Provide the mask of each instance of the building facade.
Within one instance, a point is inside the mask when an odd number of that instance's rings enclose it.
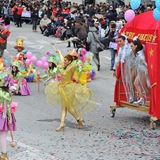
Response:
[[[114,1],[116,3],[119,1],[117,0],[87,0],[88,1],[91,3],[97,3],[97,4],[101,2],[104,3],[108,3],[112,1]],[[154,0],[141,0],[141,2],[146,2],[147,3],[152,2],[153,3],[156,1]],[[84,2],[82,2],[86,0],[83,0],[77,0],[76,3],[80,4],[84,4]],[[130,1],[131,0],[124,0],[125,4],[128,5]],[[74,0],[68,0],[70,1],[71,1],[72,3],[76,1]],[[67,1],[67,0],[66,0],[66,1]]]

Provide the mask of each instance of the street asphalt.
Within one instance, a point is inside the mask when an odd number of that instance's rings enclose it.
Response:
[[[110,71],[110,53],[108,49],[100,53],[101,65],[101,69],[98,73],[96,79],[87,84],[95,93],[97,102],[96,107],[90,112],[89,112],[82,117],[85,121],[84,129],[77,129],[77,123],[73,117],[69,114],[67,115],[66,122],[66,130],[63,132],[56,132],[55,129],[60,125],[60,114],[61,108],[60,106],[52,107],[46,104],[44,90],[45,87],[42,82],[38,93],[38,83],[29,83],[31,90],[31,96],[13,96],[13,100],[18,102],[18,106],[16,114],[17,124],[17,131],[12,134],[14,134],[14,138],[17,142],[17,146],[13,148],[9,146],[10,140],[10,136],[8,133],[7,146],[8,154],[11,160],[160,160],[160,121],[156,122],[157,126],[156,130],[151,130],[149,126],[150,122],[149,119],[151,115],[129,109],[128,108],[118,109],[114,118],[110,118],[110,106],[115,105],[113,101],[114,95],[114,89],[115,79],[112,75],[112,71]],[[59,41],[59,39],[51,36],[50,37],[46,37],[41,34],[39,28],[37,33],[32,32],[32,25],[27,24],[23,24],[22,28],[18,28],[12,23],[10,28],[11,34],[8,40],[8,45],[4,57],[10,61],[16,54],[17,52],[14,48],[17,38],[24,38],[24,46],[26,50],[30,51],[39,59],[46,54],[47,51],[55,52],[50,43],[52,42]],[[71,48],[67,48],[67,43],[54,45],[59,50],[65,55],[68,53]],[[43,75],[45,70],[37,68]]]

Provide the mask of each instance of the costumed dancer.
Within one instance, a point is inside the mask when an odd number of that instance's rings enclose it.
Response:
[[[140,41],[137,37],[135,37],[132,42],[131,45],[132,51],[134,52],[136,59],[136,74],[137,72],[136,77],[134,83],[134,85],[138,93],[139,98],[140,98],[139,100],[134,102],[133,104],[138,105],[145,105],[145,100],[146,102],[147,97],[150,97],[150,82],[148,72],[148,67],[145,56],[144,49],[144,48]]]
[[[0,71],[2,71],[4,67],[4,61],[2,57],[0,57]]]
[[[89,82],[90,82],[92,77],[93,79],[95,74],[93,74],[92,75],[92,66],[89,62],[91,58],[92,56],[93,58],[93,54],[91,57],[91,54],[87,53],[86,49],[82,48],[79,49],[79,54],[73,49],[71,53],[68,53],[73,57],[74,61],[71,63],[76,64],[83,64],[81,65],[77,67],[76,66],[76,71],[74,73],[73,78],[73,82],[79,83],[85,85],[86,85],[88,81]],[[94,70],[93,71],[95,73]]]
[[[79,58],[83,63],[84,64],[83,67],[83,71],[87,73],[87,82],[89,82],[94,79],[95,79],[96,76],[97,66],[96,66],[91,62],[93,59],[93,53],[89,52],[87,52],[85,48],[80,48],[79,51]]]
[[[12,79],[10,85],[10,91],[15,94],[26,95],[30,95],[30,88],[26,80],[23,76],[20,71],[20,63],[17,61],[13,61],[12,65],[11,78]]]
[[[16,41],[16,46],[14,46],[14,50],[15,48],[18,52],[16,56],[12,59],[12,62],[16,60],[18,60],[20,63],[20,70],[22,74],[26,76],[25,79],[26,77],[27,82],[37,82],[37,72],[35,68],[34,69],[34,65],[33,62],[30,62],[30,64],[27,64],[27,55],[29,55],[31,59],[32,55],[32,53],[26,50],[25,51],[25,47],[23,45],[24,40],[22,38],[18,38]]]
[[[73,50],[68,54],[72,56],[73,60],[72,64],[77,65],[77,66],[74,73],[72,78],[73,82],[81,84],[86,85],[87,81],[87,76],[83,71],[83,63],[79,58],[79,56],[75,49],[71,49]]]
[[[36,56],[32,55],[32,52],[24,50],[22,52],[26,51],[25,55],[26,57],[25,61],[24,62],[26,68],[25,69],[27,72],[26,78],[27,82],[37,82],[38,80],[38,76],[37,71],[35,67],[35,66],[34,62],[35,64],[37,60]]]
[[[58,64],[60,59],[59,56],[51,53],[48,53],[48,58],[49,56],[48,60],[48,64],[49,66],[46,72],[48,74],[46,74],[42,76],[40,76],[40,79],[46,79],[44,84],[46,85],[51,82],[60,81],[60,72],[61,74],[60,70],[57,65]]]
[[[118,39],[118,42],[120,46],[120,48],[118,52],[118,56],[116,57],[115,62],[113,69],[114,71],[113,75],[116,76],[116,71],[115,73],[116,68],[118,71],[118,67],[120,67],[120,73],[122,80],[123,86],[125,90],[126,98],[128,102],[133,103],[134,99],[136,98],[134,90],[133,83],[135,79],[135,57],[133,53],[132,51],[131,53],[131,49],[126,36],[125,35],[121,35]],[[118,76],[117,79],[119,78]]]
[[[78,58],[78,54],[75,49],[71,49],[73,50],[68,54],[72,56],[73,60],[72,64],[77,65],[76,69],[73,75],[72,80],[73,82],[78,83],[85,85],[86,85],[87,81],[86,74],[82,73],[82,67],[83,69],[82,65],[83,64],[81,60]],[[57,51],[56,51],[59,56],[60,56],[61,61],[60,65],[61,64],[60,68],[62,67],[63,69],[64,58],[62,54],[58,49]],[[78,66],[78,64],[82,64],[81,65]]]
[[[14,49],[18,50],[17,51],[17,56],[16,54],[15,58],[12,59],[18,58],[16,59],[22,61],[26,59],[25,55],[26,54],[22,52],[25,48],[23,45],[24,40],[22,38],[18,38],[16,41],[16,46],[14,46]]]
[[[79,73],[78,78],[80,82],[83,80],[85,80],[86,83],[85,82],[85,86],[88,81],[89,83],[91,80],[91,74],[92,66],[89,64],[88,63],[86,57],[86,53],[87,53],[86,49],[82,48],[81,47],[78,51],[79,54],[78,55],[79,60],[82,62],[83,66],[80,68],[78,69],[80,69]],[[75,77],[76,79],[76,74]]]
[[[71,49],[73,50],[68,54],[72,56],[73,60],[72,64],[77,65],[77,67],[76,68],[74,73],[72,79],[73,82],[81,84],[86,85],[87,81],[87,75],[84,71],[83,73],[83,63],[79,58],[79,56],[75,49]],[[64,56],[62,59],[62,53],[58,50],[57,52],[60,56],[61,57],[61,61],[64,61]],[[78,64],[79,64],[81,65],[78,66]]]
[[[64,58],[64,66],[62,70],[61,71],[61,82],[56,82],[50,83],[46,86],[45,91],[46,96],[46,100],[48,104],[54,106],[60,103],[62,108],[60,109],[62,110],[61,117],[61,122],[59,126],[56,130],[57,132],[65,129],[65,123],[67,112],[67,111],[75,118],[78,123],[78,127],[79,129],[83,128],[83,126],[84,120],[79,117],[80,114],[84,114],[85,112],[90,110],[94,108],[95,104],[94,95],[91,90],[87,87],[83,85],[75,83],[73,83],[72,78],[76,68],[79,65],[72,64],[73,60],[72,56],[70,55],[66,55]]]
[[[12,98],[9,92],[10,75],[7,73],[2,73],[1,71],[0,76],[0,149],[2,153],[1,157],[0,155],[0,160],[8,160],[8,158],[6,150],[6,140],[8,132],[9,131],[16,131],[16,120],[14,115],[15,109],[12,110],[11,105],[12,107]]]

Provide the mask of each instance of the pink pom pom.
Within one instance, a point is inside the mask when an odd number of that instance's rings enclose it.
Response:
[[[47,50],[46,55],[49,55],[51,53],[48,51]]]
[[[41,61],[37,61],[37,66],[41,68],[43,66],[43,62]]]
[[[43,67],[43,68],[47,69],[49,65],[48,66],[48,62],[44,62]]]
[[[11,143],[10,141],[10,146],[13,147],[15,147],[17,144],[17,142],[13,141]]]
[[[84,53],[84,56],[87,52],[85,48],[82,48],[82,52]]]
[[[28,51],[26,55],[26,56],[29,60],[32,56],[32,52]]]
[[[59,73],[57,76],[58,81],[60,82],[61,80],[61,75]]]
[[[43,63],[47,62],[47,57],[43,56],[41,59],[41,60]]]
[[[30,59],[26,59],[26,62],[24,62],[28,65],[32,64],[31,63],[31,60]]]
[[[34,56],[31,57],[31,62],[34,62],[34,64],[37,60],[38,59]]]

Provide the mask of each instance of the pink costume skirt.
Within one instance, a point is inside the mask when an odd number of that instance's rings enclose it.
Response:
[[[8,118],[5,114],[5,116],[3,115],[4,113],[3,114],[4,108],[2,103],[0,106],[0,131],[10,131],[8,130],[16,131],[17,129],[16,124],[16,120],[14,114],[16,110],[18,103],[16,102],[12,102],[10,108],[11,106],[11,112],[12,120],[12,124],[9,128],[8,122]]]
[[[21,95],[30,95],[31,94],[29,85],[28,84],[26,80],[27,79],[22,79],[20,86],[20,87],[19,91]],[[16,89],[18,82],[17,80],[14,80],[12,81],[13,83],[11,87],[10,86],[11,90],[16,90]]]

